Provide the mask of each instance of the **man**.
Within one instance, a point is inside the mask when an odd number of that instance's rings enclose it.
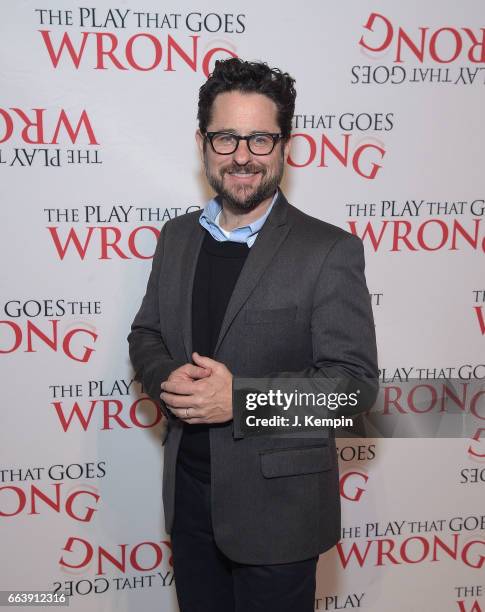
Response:
[[[217,62],[213,73],[200,90],[196,139],[209,183],[218,196],[203,209],[165,223],[159,240],[146,293],[128,339],[136,377],[150,396],[159,401],[168,421],[164,463],[163,496],[167,532],[171,533],[177,593],[181,612],[313,611],[317,556],[339,540],[340,516],[337,458],[334,437],[243,436],[233,420],[233,389],[239,379],[271,377],[273,383],[279,379],[377,378],[375,335],[369,296],[365,281],[363,247],[359,239],[338,228],[303,214],[288,203],[278,187],[289,152],[291,127],[296,95],[292,77],[261,63],[250,63],[234,58]]]

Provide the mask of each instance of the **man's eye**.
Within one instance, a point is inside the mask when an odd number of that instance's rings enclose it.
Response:
[[[221,134],[216,137],[217,141],[221,143],[222,144],[232,144],[234,141],[234,136],[230,134]]]
[[[252,139],[254,144],[257,146],[266,146],[271,140],[271,138],[267,135],[254,135]]]

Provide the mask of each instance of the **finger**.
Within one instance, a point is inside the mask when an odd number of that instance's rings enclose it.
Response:
[[[203,416],[195,412],[194,408],[176,408],[170,407],[171,411],[177,418],[186,422],[194,422],[192,423],[201,422],[205,419]],[[187,410],[189,414],[187,417]]]
[[[217,361],[205,356],[201,356],[199,353],[195,352],[191,355],[196,365],[204,368],[208,368],[212,369],[221,364]]]
[[[166,392],[175,394],[184,395],[192,395],[196,390],[194,387],[194,382],[190,381],[174,380],[168,380],[161,383],[161,389]]]
[[[186,371],[189,376],[194,379],[198,379],[203,378],[210,376],[211,372],[210,368],[202,367],[198,365],[188,364]]]
[[[175,394],[162,392],[159,397],[167,404],[175,408],[189,408],[194,407],[193,396]]]
[[[184,371],[180,368],[170,373],[166,380],[171,380],[169,381],[176,380],[186,381],[192,378]]]
[[[200,417],[190,417],[188,418],[183,418],[184,422],[190,425],[199,424],[204,424],[205,422],[204,418]]]

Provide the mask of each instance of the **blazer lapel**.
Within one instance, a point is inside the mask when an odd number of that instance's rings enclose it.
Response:
[[[269,216],[261,229],[255,242],[250,250],[227,307],[214,353],[215,357],[234,319],[254,289],[265,270],[270,263],[289,232],[290,227],[287,221],[288,202],[280,191],[278,197]]]
[[[181,258],[181,265],[179,269],[181,275],[179,301],[180,307],[180,314],[183,341],[188,363],[192,363],[192,299],[194,278],[201,247],[206,230],[200,224],[198,218],[196,224],[189,234],[185,249]]]

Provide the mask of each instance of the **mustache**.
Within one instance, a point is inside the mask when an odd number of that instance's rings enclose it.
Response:
[[[252,164],[248,164],[243,166],[233,164],[223,169],[223,173],[232,173],[247,174],[261,172],[265,171],[263,167]]]

